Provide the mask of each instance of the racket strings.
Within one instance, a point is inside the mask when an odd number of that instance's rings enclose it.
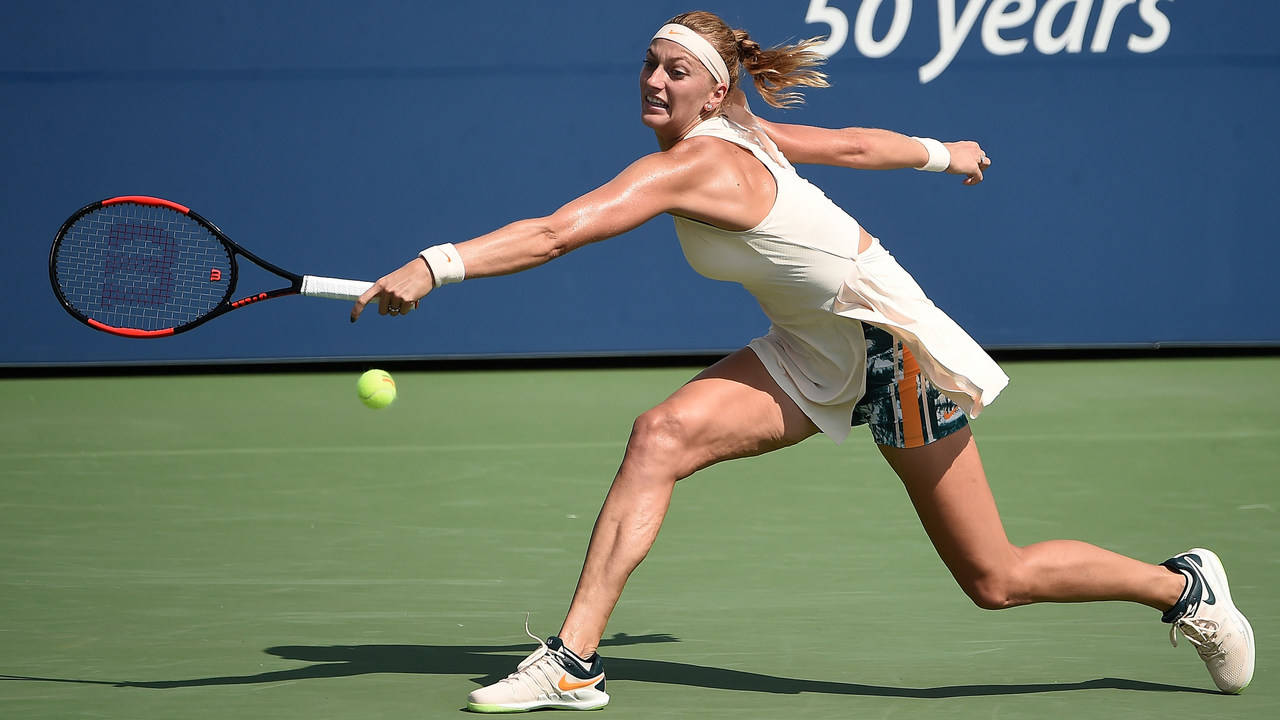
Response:
[[[103,309],[121,305],[133,305],[160,308],[172,301],[174,289],[177,283],[176,272],[178,257],[178,246],[172,235],[161,227],[149,224],[118,221],[111,224],[107,239],[101,302]]]
[[[168,208],[127,203],[99,207],[83,215],[68,228],[55,251],[55,275],[64,300],[82,315],[112,327],[151,330],[179,327],[196,320],[217,307],[228,294],[233,273],[231,257],[223,244],[207,228],[188,216]]]

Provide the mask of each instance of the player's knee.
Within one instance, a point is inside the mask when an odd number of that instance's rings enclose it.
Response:
[[[965,585],[964,589],[969,598],[980,608],[987,610],[996,610],[1005,609],[1014,605],[1009,601],[1009,595],[1005,588],[995,582],[982,581]]]
[[[1019,547],[1010,544],[1003,550],[991,550],[976,558],[954,564],[948,563],[954,577],[968,597],[980,608],[990,610],[999,610],[1026,604],[1032,601],[1034,570],[1028,566]]]
[[[1000,610],[1022,605],[1026,602],[1022,584],[1015,568],[1010,567],[990,570],[979,575],[959,581],[966,595],[979,607],[988,610]]]
[[[684,424],[679,414],[664,406],[660,405],[640,415],[634,422],[628,448],[631,451],[648,454],[667,453],[680,449],[685,442],[685,431]]]
[[[663,404],[642,414],[635,420],[626,453],[631,461],[664,466],[681,478],[685,475],[684,459],[689,453],[691,442],[691,433],[686,419],[678,412]]]

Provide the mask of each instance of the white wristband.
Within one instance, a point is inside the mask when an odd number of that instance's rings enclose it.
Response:
[[[951,160],[949,150],[937,139],[917,137],[913,137],[913,139],[921,143],[928,150],[929,158],[928,163],[916,169],[923,171],[936,172],[944,172],[949,168]]]
[[[419,253],[432,271],[435,287],[460,282],[465,279],[465,268],[460,255],[454,245],[447,243],[426,248]]]

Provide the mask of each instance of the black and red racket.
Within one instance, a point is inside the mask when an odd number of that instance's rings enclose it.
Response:
[[[374,283],[296,274],[265,261],[235,243],[213,224],[179,203],[147,196],[123,196],[92,203],[73,214],[61,227],[53,243],[48,264],[53,289],[62,305],[72,316],[96,329],[122,336],[139,338],[162,337],[186,331],[229,311],[256,302],[292,294],[355,301]],[[288,281],[290,285],[233,299],[237,283],[237,255]]]

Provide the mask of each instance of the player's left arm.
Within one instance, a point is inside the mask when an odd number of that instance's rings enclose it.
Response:
[[[834,129],[803,125],[771,122],[757,117],[760,125],[788,159],[794,163],[827,165],[868,170],[885,170],[923,167],[929,160],[928,150],[918,141],[901,133],[882,129],[854,127]],[[984,171],[991,163],[978,143],[973,141],[943,142],[952,159],[946,172],[967,176],[963,184],[972,185],[982,181]]]

